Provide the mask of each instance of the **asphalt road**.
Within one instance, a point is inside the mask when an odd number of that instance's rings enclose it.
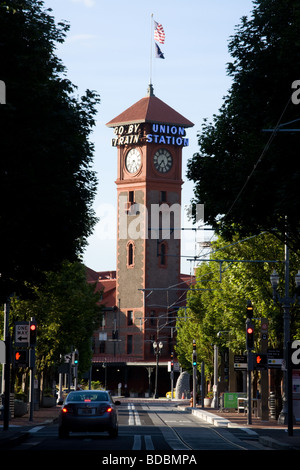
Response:
[[[114,439],[109,437],[107,433],[70,433],[69,439],[58,439],[58,428],[57,424],[37,426],[31,429],[26,440],[14,449],[24,451],[99,451],[102,459],[120,458],[119,450],[132,456],[136,455],[133,451],[148,451],[150,456],[157,451],[167,455],[186,455],[190,458],[197,458],[193,451],[205,450],[216,451],[236,451],[265,449],[256,441],[250,441],[248,435],[239,429],[231,430],[216,427],[200,420],[187,412],[178,410],[172,402],[166,404],[152,403],[134,403],[127,402],[118,407],[119,419],[119,436]],[[123,462],[102,461],[103,464],[115,464]],[[152,464],[165,463],[169,462],[152,462]],[[131,467],[129,460],[126,464]]]

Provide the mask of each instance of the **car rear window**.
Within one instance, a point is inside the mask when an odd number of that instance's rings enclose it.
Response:
[[[83,392],[70,392],[70,393],[67,398],[67,401],[80,401],[84,402],[103,401],[108,401],[109,399],[108,394],[105,392],[97,392],[99,391],[91,392],[87,392],[81,391]]]

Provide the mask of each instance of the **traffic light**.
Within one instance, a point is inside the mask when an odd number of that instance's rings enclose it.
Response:
[[[14,351],[14,365],[17,367],[27,367],[28,365],[28,353],[26,349],[19,349]]]
[[[196,367],[197,365],[197,357],[196,346],[196,342],[197,341],[193,340],[193,348],[192,361],[193,367]]]
[[[77,349],[73,352],[72,357],[72,361],[73,365],[78,365],[79,361],[79,353]]]
[[[246,309],[247,311],[247,318],[252,319],[253,317],[253,307],[250,300],[249,302],[248,300]]]
[[[172,351],[171,353],[171,371],[175,370],[174,369],[174,361],[173,357],[174,355]]]
[[[29,346],[31,347],[36,345],[37,337],[37,324],[35,320],[30,320],[29,325]]]
[[[254,365],[255,369],[266,369],[268,364],[268,359],[267,354],[256,354],[255,357],[255,363]]]
[[[246,326],[246,346],[248,350],[252,350],[254,347],[254,326],[253,324],[248,322]]]

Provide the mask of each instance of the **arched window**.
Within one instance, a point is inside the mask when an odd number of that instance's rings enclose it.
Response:
[[[129,242],[127,245],[127,266],[129,267],[133,267],[134,265],[134,244],[133,242]]]
[[[161,243],[160,242],[159,260],[159,265],[163,267],[165,267],[167,263],[167,244],[165,241]]]

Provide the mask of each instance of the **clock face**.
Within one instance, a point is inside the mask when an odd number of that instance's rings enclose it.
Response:
[[[154,155],[154,165],[156,169],[157,170],[162,173],[166,173],[167,172],[171,169],[173,160],[172,159],[171,153],[167,150],[163,148],[160,148]]]
[[[125,161],[126,168],[129,173],[136,173],[139,169],[141,166],[141,155],[139,151],[135,148],[133,148],[127,153]]]

